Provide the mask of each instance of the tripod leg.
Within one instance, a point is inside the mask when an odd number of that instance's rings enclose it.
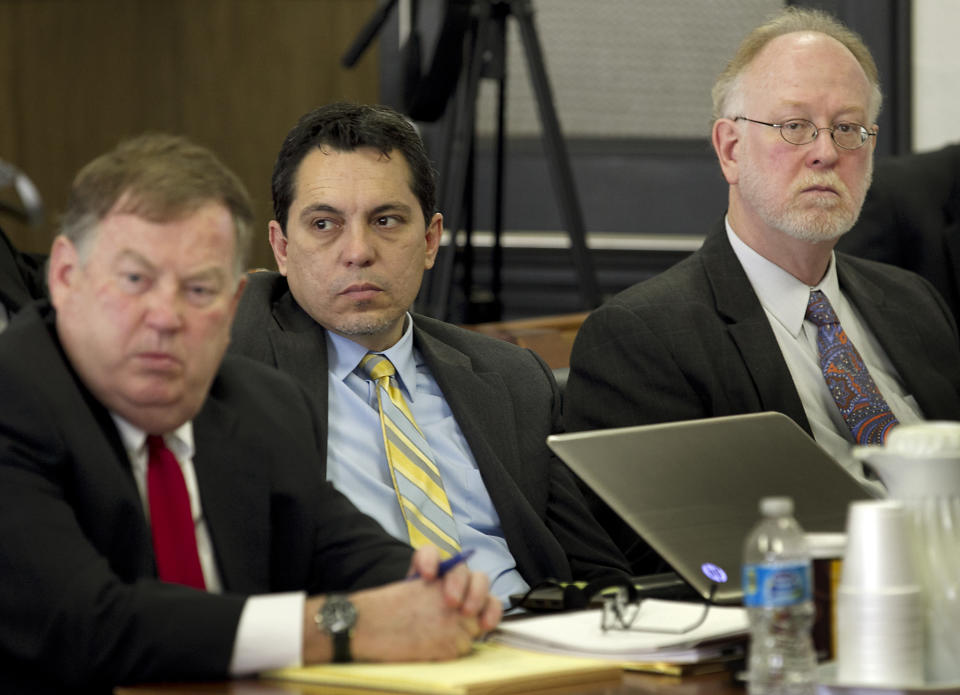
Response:
[[[540,44],[533,21],[532,0],[512,0],[511,10],[518,23],[541,121],[548,166],[570,239],[574,263],[578,275],[582,297],[587,308],[594,308],[602,302],[591,256],[586,245],[586,235],[582,212],[577,195],[568,155],[558,121]]]
[[[444,164],[440,198],[441,208],[448,216],[444,225],[451,235],[449,245],[441,248],[427,285],[426,314],[446,321],[449,314],[449,297],[453,279],[453,270],[456,252],[456,236],[463,221],[466,186],[469,180],[470,150],[475,131],[475,110],[481,72],[484,62],[483,53],[485,41],[486,22],[480,22],[480,29],[474,33],[474,42],[471,47],[471,59],[464,64],[465,80],[461,77],[457,94],[452,129]]]
[[[490,287],[492,298],[491,316],[488,320],[500,321],[502,317],[502,284],[503,250],[502,244],[506,145],[506,81],[507,77],[506,62],[506,15],[502,14],[497,17],[497,35],[498,39],[497,52],[498,67],[497,78],[497,121],[496,125],[493,221],[493,231],[494,239],[491,258],[491,276]]]

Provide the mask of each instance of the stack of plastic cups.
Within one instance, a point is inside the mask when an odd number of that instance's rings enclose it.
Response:
[[[854,502],[850,507],[847,522],[847,543],[837,601],[837,683],[845,684],[920,686],[924,680],[924,634],[923,596],[911,549],[911,528],[906,511],[899,502],[888,500]]]

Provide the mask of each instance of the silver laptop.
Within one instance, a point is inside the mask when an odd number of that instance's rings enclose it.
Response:
[[[788,417],[775,411],[681,422],[553,435],[546,441],[558,456],[702,596],[709,599],[716,574],[710,566],[719,567],[729,578],[716,586],[713,600],[718,603],[736,603],[742,599],[741,572],[743,544],[748,533],[759,517],[758,501],[764,496],[785,495],[794,498],[796,516],[806,532],[844,531],[849,502],[872,497],[870,493]]]

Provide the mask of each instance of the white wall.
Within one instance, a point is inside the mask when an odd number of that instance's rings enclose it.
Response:
[[[930,151],[949,143],[960,141],[960,51],[958,47],[960,24],[960,0],[913,0],[913,150],[918,151]]]

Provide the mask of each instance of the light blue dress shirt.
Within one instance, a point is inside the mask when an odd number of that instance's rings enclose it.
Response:
[[[413,345],[412,317],[407,314],[404,335],[394,346],[382,352],[395,366],[399,385],[416,421],[432,450],[452,508],[462,548],[475,550],[468,564],[472,570],[485,572],[490,578],[492,594],[506,604],[510,595],[525,592],[529,587],[518,572],[515,561],[506,544],[499,517],[487,491],[470,448],[443,395],[419,351]],[[357,343],[327,331],[328,368],[328,427],[327,478],[362,511],[377,520],[389,534],[405,541],[409,540],[389,471],[381,430],[375,385],[353,372],[368,350]]]

